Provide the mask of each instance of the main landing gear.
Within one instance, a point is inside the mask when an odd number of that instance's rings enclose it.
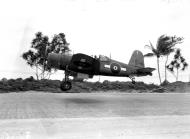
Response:
[[[131,76],[128,77],[131,79],[132,83],[133,84],[137,83],[135,81],[135,77]]]
[[[72,87],[72,85],[70,81],[62,81],[60,87],[62,91],[66,91],[71,89]]]
[[[67,70],[65,70],[65,79],[61,82],[60,87],[61,90],[64,91],[70,90],[72,88],[72,84],[69,80],[69,75]]]

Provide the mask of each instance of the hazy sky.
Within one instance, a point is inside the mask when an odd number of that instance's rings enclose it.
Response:
[[[190,56],[189,52],[190,42],[190,0],[16,0],[7,0],[0,3],[0,16],[1,20],[0,25],[0,50],[0,78],[6,77],[9,78],[27,77],[34,73],[25,63],[25,61],[21,59],[21,54],[29,49],[32,38],[33,39],[36,32],[41,31],[50,38],[55,34],[62,32],[66,34],[66,40],[70,43],[70,47],[75,53],[80,52],[92,55],[97,55],[101,54],[109,56],[111,54],[113,59],[128,63],[133,50],[139,49],[144,53],[151,52],[143,46],[149,43],[149,39],[155,46],[158,37],[163,34],[180,36],[184,37],[184,43],[178,46],[182,49],[182,53],[190,65]],[[156,67],[156,58],[145,58],[145,65],[151,67]],[[158,82],[157,75],[157,71],[153,71],[154,77],[146,77],[144,80],[148,82]],[[185,72],[180,74],[180,80],[189,81],[189,69]],[[173,76],[168,72],[171,81],[174,80]],[[163,67],[161,63],[162,69],[162,76],[163,74]],[[116,78],[124,80],[124,78]]]

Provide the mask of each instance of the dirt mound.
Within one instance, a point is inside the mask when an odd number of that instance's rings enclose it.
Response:
[[[178,81],[176,82],[170,83],[167,85],[162,87],[165,87],[167,92],[190,92],[190,83],[188,82],[184,82]]]

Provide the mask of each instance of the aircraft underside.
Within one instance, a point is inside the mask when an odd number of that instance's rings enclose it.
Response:
[[[66,91],[71,89],[72,87],[72,82],[69,78],[70,74],[69,76],[69,71],[65,70],[65,77],[61,83],[60,85],[60,89],[63,91]],[[93,75],[90,75],[82,73],[83,74],[79,73],[80,77],[77,78],[82,78],[81,75],[85,78],[82,79],[87,79],[87,77],[93,77]],[[125,76],[131,79],[132,84],[135,84],[135,76]]]

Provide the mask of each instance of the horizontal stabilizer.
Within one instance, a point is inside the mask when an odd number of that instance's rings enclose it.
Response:
[[[156,68],[152,68],[146,67],[148,68],[141,68],[137,70],[138,75],[139,74],[143,74],[152,75],[152,71],[156,70],[154,69]]]

